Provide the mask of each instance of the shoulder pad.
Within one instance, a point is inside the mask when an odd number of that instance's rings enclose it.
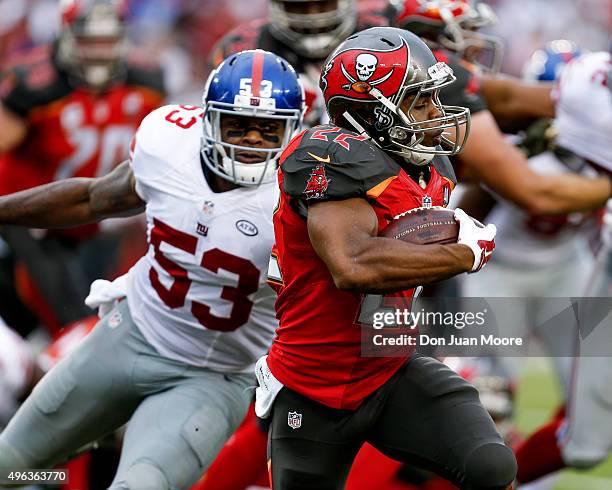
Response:
[[[158,178],[169,172],[171,168],[178,166],[188,159],[199,154],[201,133],[202,129],[201,120],[203,109],[196,106],[174,105],[166,105],[155,110],[144,118],[137,131],[131,146],[131,165],[137,179],[147,179]]]
[[[391,158],[365,138],[353,132],[330,125],[322,125],[310,129],[304,132],[289,145],[281,158],[281,168],[283,175],[283,190],[290,196],[311,202],[325,200],[347,199],[353,197],[366,197],[368,191],[383,181],[399,172],[400,168]]]
[[[45,105],[61,98],[70,93],[70,87],[60,75],[49,58],[38,60],[30,64],[17,66],[8,72],[3,78],[1,98],[4,106],[21,117],[26,117],[31,109]]]
[[[432,163],[433,166],[440,175],[453,183],[453,185],[456,185],[457,181],[456,175],[453,167],[448,157],[443,155],[436,155],[433,160]]]

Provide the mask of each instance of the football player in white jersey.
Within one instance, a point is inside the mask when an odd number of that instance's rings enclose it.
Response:
[[[590,468],[603,461],[612,450],[612,360],[610,356],[612,345],[612,314],[606,302],[588,301],[580,305],[580,320],[584,320],[584,312],[598,314],[597,324],[588,318],[581,325],[595,328],[587,334],[582,332],[579,349],[573,364],[572,380],[565,416],[556,418],[541,428],[517,448],[518,480],[523,483],[531,482],[551,472],[565,467]],[[556,144],[573,156],[575,162],[581,162],[603,173],[612,174],[612,93],[610,89],[611,55],[605,51],[583,55],[567,65],[560,78],[557,96],[557,113],[555,124],[559,132]],[[580,295],[610,297],[612,292],[611,269],[612,259],[609,230],[612,221],[608,217],[603,226],[603,253],[593,269],[595,273],[587,287]],[[607,213],[612,209],[608,201]]]
[[[0,198],[0,223],[37,227],[60,227],[86,223],[114,216],[147,212],[149,251],[125,276],[112,283],[95,283],[89,298],[92,305],[124,297],[100,322],[79,348],[46,375],[0,435],[0,469],[48,468],[73,455],[80,447],[130,421],[124,440],[120,464],[110,489],[184,489],[196,481],[245,416],[254,384],[253,363],[268,350],[276,325],[272,291],[265,282],[270,250],[274,240],[271,218],[275,202],[275,175],[280,152],[300,127],[305,107],[303,89],[292,67],[283,59],[260,49],[231,55],[210,75],[203,99],[204,107],[172,105],[159,108],[144,118],[132,144],[131,158],[107,176],[94,179],[69,179]]]
[[[516,300],[495,303],[498,310],[507,306],[508,312],[497,311],[496,316],[502,324],[500,328],[507,332],[515,328],[533,328],[535,334],[542,342],[555,367],[565,396],[569,387],[571,360],[575,345],[575,338],[561,334],[558,328],[534,328],[544,323],[569,304],[558,300],[550,300],[545,298],[580,297],[584,294],[594,262],[585,226],[588,216],[581,213],[554,216],[531,214],[506,200],[500,200],[487,217],[488,221],[496,223],[498,242],[503,245],[477,282],[468,277],[462,278],[463,293],[467,296],[485,297],[530,298],[529,302]],[[576,107],[571,114],[559,107],[559,117],[555,120],[537,121],[542,128],[538,133],[538,141],[530,144],[529,151],[536,152],[538,146],[550,148],[528,159],[530,168],[540,175],[558,175],[574,173],[589,177],[597,176],[597,172],[583,156],[585,144],[575,145],[577,153],[544,135],[544,128],[551,127],[547,132],[563,139],[568,135],[567,120],[574,127],[582,117]],[[559,40],[550,44],[542,51],[536,51],[525,67],[527,76],[542,81],[555,81],[570,60],[580,55],[580,50],[568,41]],[[554,92],[552,96],[558,98],[559,94]]]
[[[21,400],[33,385],[36,371],[33,353],[27,341],[7,325],[0,316],[0,430],[3,428],[17,409]]]

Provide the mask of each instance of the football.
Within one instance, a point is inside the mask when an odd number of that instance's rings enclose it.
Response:
[[[412,209],[395,218],[382,232],[379,236],[396,239],[415,244],[443,244],[456,243],[458,239],[459,226],[454,217],[454,211],[441,207],[422,207]]]

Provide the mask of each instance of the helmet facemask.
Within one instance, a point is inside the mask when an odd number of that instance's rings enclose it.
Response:
[[[269,8],[269,17],[271,21],[271,30],[272,34],[290,46],[303,56],[314,59],[324,58],[345,38],[352,33],[356,25],[357,19],[356,6],[354,0],[271,0]],[[306,9],[313,6],[319,11],[311,13]]]
[[[300,128],[303,111],[291,109],[275,109],[272,99],[261,99],[260,107],[254,107],[246,100],[241,100],[244,96],[237,95],[235,104],[210,101],[205,104],[204,131],[202,142],[202,155],[205,163],[210,170],[217,175],[236,184],[244,186],[257,186],[274,180],[281,152]],[[260,132],[262,139],[279,143],[272,148],[255,147],[229,143],[223,138],[222,121],[224,117],[244,118],[244,122],[236,132],[245,133],[254,129]],[[282,134],[279,138],[276,132],[268,134],[263,130],[267,123],[281,123],[283,127]],[[240,162],[239,159],[244,157],[262,160],[249,163]]]

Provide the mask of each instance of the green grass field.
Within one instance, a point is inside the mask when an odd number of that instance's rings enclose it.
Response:
[[[543,360],[533,358],[525,360],[525,364],[518,387],[516,413],[518,426],[523,434],[528,434],[548,420],[558,406],[560,398],[556,380],[552,372],[550,364]],[[612,457],[591,471],[580,472],[571,470],[564,470],[554,485],[554,490],[612,490]]]

